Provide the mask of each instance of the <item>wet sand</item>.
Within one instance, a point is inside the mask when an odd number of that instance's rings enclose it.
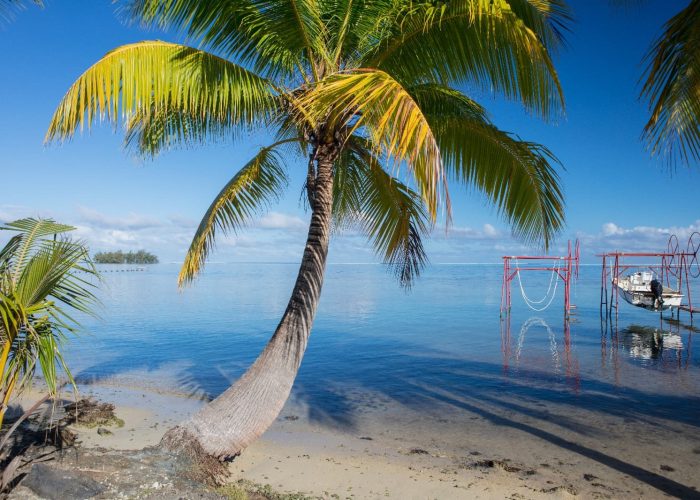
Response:
[[[357,392],[353,407],[344,410],[353,416],[345,421],[333,414],[322,414],[299,400],[291,399],[272,428],[231,464],[232,480],[245,479],[286,492],[299,492],[322,498],[456,498],[689,498],[699,498],[700,432],[692,420],[649,416],[643,418],[632,411],[626,416],[561,405],[545,405],[537,400],[525,401],[504,395],[497,401],[471,399],[432,388],[434,403],[419,411],[377,394]],[[112,435],[99,435],[96,429],[76,428],[83,447],[102,447],[120,450],[137,449],[157,444],[164,431],[200,407],[204,401],[166,391],[137,389],[132,384],[104,381],[99,384],[81,387],[81,396],[93,395],[100,400],[115,403],[117,416],[125,421],[122,428],[110,428]]]

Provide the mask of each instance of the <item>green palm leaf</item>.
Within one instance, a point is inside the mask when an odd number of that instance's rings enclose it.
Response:
[[[691,0],[689,5],[666,23],[665,31],[653,46],[647,57],[648,65],[641,97],[650,102],[651,116],[644,129],[643,137],[652,154],[663,156],[672,166],[678,160],[687,163],[700,160],[700,0]]]
[[[26,218],[5,224],[5,226],[0,226],[0,230],[20,231],[13,243],[12,239],[0,255],[5,255],[12,258],[11,265],[13,269],[11,276],[12,283],[16,285],[19,279],[20,275],[27,266],[27,262],[31,258],[33,250],[40,239],[50,235],[54,235],[67,232],[75,229],[74,227],[57,223],[49,219],[42,219]]]
[[[58,387],[58,365],[62,368],[71,383],[72,377],[62,357],[60,346],[69,333],[76,333],[80,325],[69,311],[92,314],[98,300],[93,291],[99,282],[99,276],[83,244],[69,240],[64,234],[75,228],[49,220],[28,218],[8,223],[0,229],[18,232],[0,252],[0,338],[2,345],[0,360],[0,426],[9,398],[13,393],[22,391],[31,381],[38,363],[51,393],[55,394]]]
[[[339,167],[334,188],[334,204],[333,211],[337,228],[357,226],[365,233],[384,263],[388,265],[403,287],[410,287],[428,261],[421,237],[428,236],[432,225],[421,196],[383,170],[380,160],[367,149],[368,144],[354,137],[350,146],[339,160]]]
[[[399,2],[392,0],[336,0],[323,2],[321,6],[323,10],[321,16],[326,26],[326,33],[327,43],[336,67],[342,61],[345,70],[360,66],[360,60],[382,37],[382,33],[387,30],[387,24],[384,20],[395,17]]]
[[[564,106],[563,93],[546,44],[554,44],[560,38],[559,31],[552,31],[552,26],[566,25],[565,8],[558,2],[536,2],[516,1],[512,2],[484,0],[463,0],[413,8],[384,35],[386,39],[362,60],[362,65],[382,69],[400,81],[410,84],[431,81],[447,84],[467,83],[486,91],[494,90],[523,103],[528,109],[544,118],[554,117]]]
[[[97,302],[95,295],[90,291],[94,285],[80,275],[95,276],[97,272],[90,259],[85,246],[80,243],[62,239],[51,241],[45,241],[32,256],[24,268],[15,291],[17,298],[24,303],[38,303],[47,297],[86,314],[90,314],[92,305]]]
[[[217,231],[236,233],[250,221],[252,217],[278,198],[282,190],[287,184],[287,177],[282,159],[274,149],[280,145],[297,140],[293,139],[278,142],[262,149],[228,182],[216,197],[202,219],[191,243],[179,275],[178,281],[181,286],[194,280],[200,271],[213,247]]]
[[[551,52],[557,51],[565,42],[565,34],[570,31],[570,26],[573,20],[571,9],[563,0],[506,0],[507,4],[515,15],[542,40],[544,46]]]
[[[424,111],[438,142],[446,170],[455,179],[484,193],[513,227],[514,234],[530,243],[541,240],[546,248],[564,224],[564,203],[558,175],[553,167],[559,162],[550,151],[543,146],[518,139],[498,129],[489,121],[481,107],[456,90],[433,85],[423,85],[411,89],[411,93]]]
[[[212,118],[209,114],[195,115],[183,110],[170,108],[144,112],[140,109],[131,116],[126,124],[124,144],[126,148],[132,149],[142,156],[153,158],[163,151],[179,147],[191,147],[197,144],[203,144],[214,142],[235,140],[241,132],[239,128]]]

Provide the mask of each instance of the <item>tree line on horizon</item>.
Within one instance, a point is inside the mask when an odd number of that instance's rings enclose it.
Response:
[[[120,251],[110,252],[97,252],[94,256],[94,262],[98,264],[157,264],[159,261],[157,256],[144,250],[124,252]]]

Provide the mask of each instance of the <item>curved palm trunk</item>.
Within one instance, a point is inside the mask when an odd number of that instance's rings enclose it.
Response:
[[[178,449],[192,447],[220,460],[226,460],[236,456],[267,429],[277,417],[288,397],[304,353],[319,300],[325,269],[331,224],[333,180],[333,163],[336,155],[335,148],[319,146],[316,155],[318,165],[311,198],[312,213],[306,245],[297,279],[287,308],[272,338],[255,362],[237,382],[187,421],[168,431],[161,444],[170,449]]]

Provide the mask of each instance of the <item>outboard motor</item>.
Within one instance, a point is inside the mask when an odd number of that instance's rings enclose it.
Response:
[[[652,292],[654,299],[653,307],[656,309],[662,306],[664,302],[662,297],[663,289],[662,283],[658,279],[653,279],[650,283],[651,292]]]

